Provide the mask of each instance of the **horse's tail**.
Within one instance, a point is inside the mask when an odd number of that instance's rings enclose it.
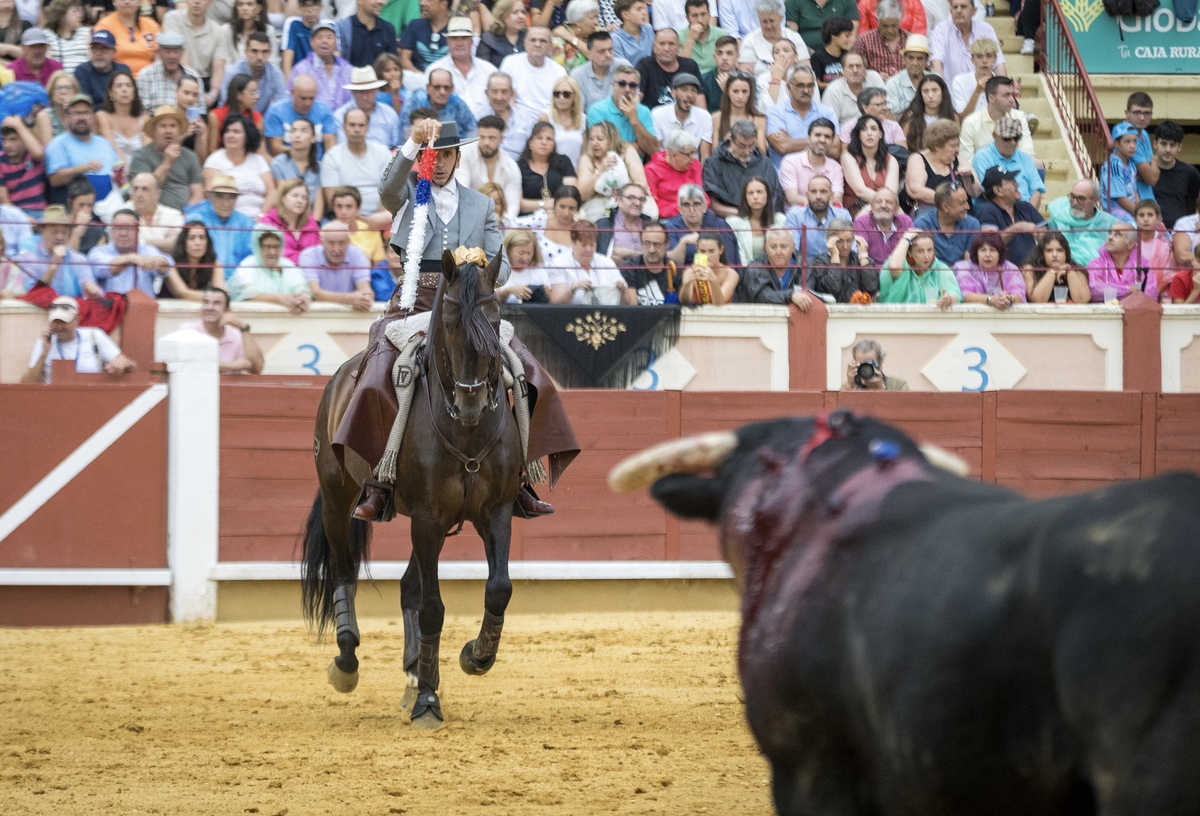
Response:
[[[360,565],[368,559],[371,533],[370,522],[351,518],[347,538],[349,553],[335,553],[325,531],[322,498],[318,491],[304,529],[301,569],[302,611],[306,622],[319,638],[334,620],[334,594],[339,583],[356,581]],[[350,561],[341,570],[343,560],[347,555]]]

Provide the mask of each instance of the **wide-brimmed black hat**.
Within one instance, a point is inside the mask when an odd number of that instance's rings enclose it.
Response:
[[[436,150],[459,147],[478,141],[478,137],[460,139],[458,135],[456,122],[451,121],[441,123],[441,128],[438,138],[432,146]]]

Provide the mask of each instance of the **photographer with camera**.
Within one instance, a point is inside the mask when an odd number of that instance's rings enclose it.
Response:
[[[853,361],[848,367],[844,390],[865,390],[910,391],[908,383],[903,379],[886,375],[883,369],[884,353],[879,343],[872,339],[866,339],[855,344],[852,350]]]

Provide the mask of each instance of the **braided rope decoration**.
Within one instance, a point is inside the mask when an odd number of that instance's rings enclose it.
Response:
[[[411,223],[410,235],[406,248],[405,272],[401,290],[400,304],[403,309],[411,310],[415,304],[421,259],[423,254],[426,232],[428,208],[431,200],[432,176],[438,153],[427,145],[422,145],[418,161],[418,179],[415,191],[415,206]]]

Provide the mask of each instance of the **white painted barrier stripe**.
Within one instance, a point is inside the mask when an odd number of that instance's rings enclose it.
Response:
[[[29,491],[0,516],[0,541],[4,540],[127,431],[167,396],[166,384],[154,384],[117,413],[61,462]]]
[[[0,586],[171,586],[171,572],[167,569],[119,569],[97,568],[0,568]]]
[[[509,561],[510,577],[517,580],[648,580],[729,579],[733,575],[727,563],[716,561]],[[214,581],[298,581],[300,577],[299,563],[275,562],[228,562],[215,565],[212,577]],[[439,563],[439,577],[443,580],[486,580],[487,564],[483,561],[447,561]],[[380,580],[400,580],[407,566],[407,561],[382,561],[370,563],[370,577]]]

